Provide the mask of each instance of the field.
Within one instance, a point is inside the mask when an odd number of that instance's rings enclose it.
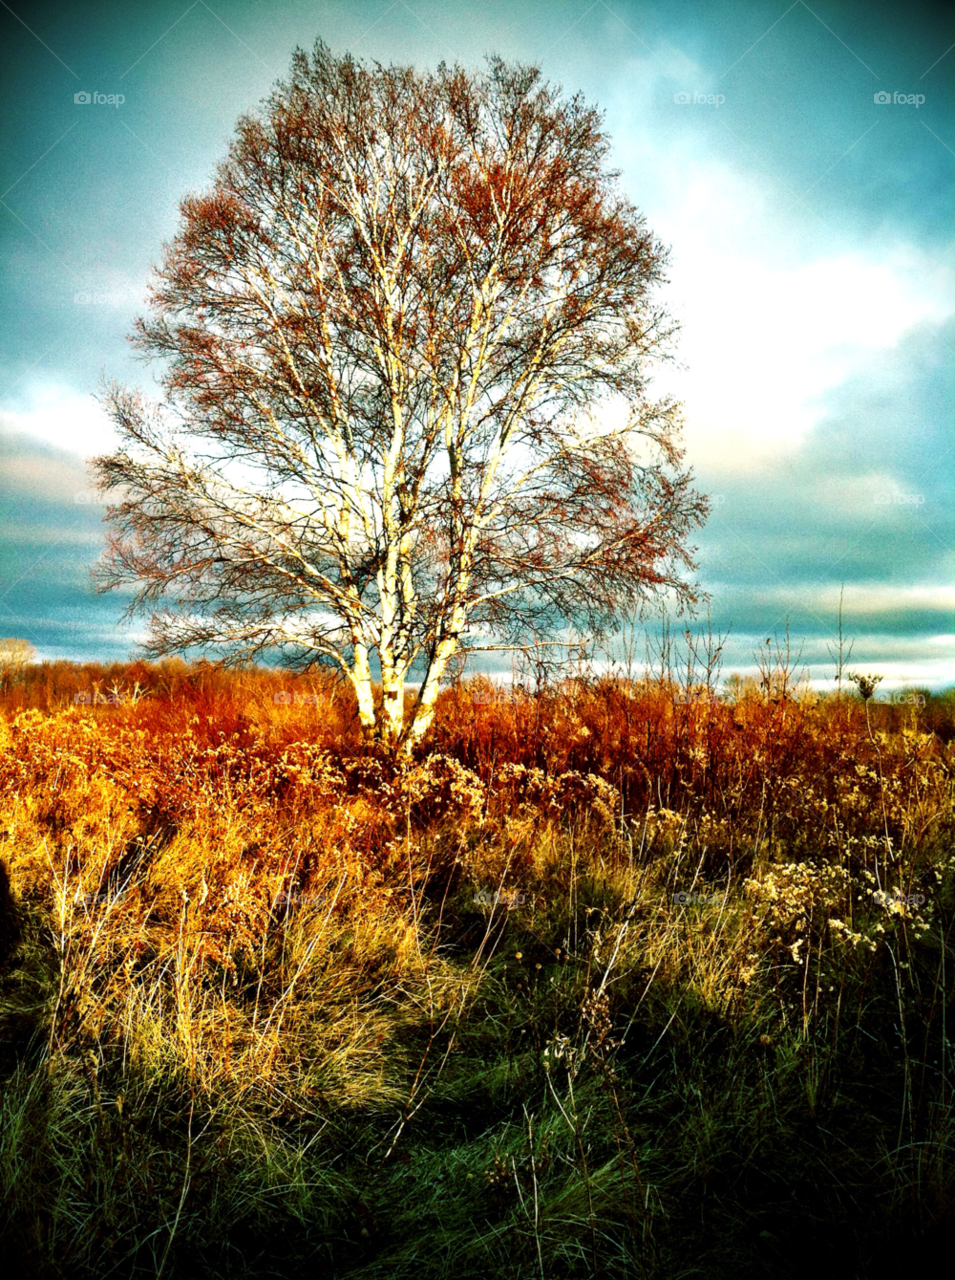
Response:
[[[823,697],[793,684],[785,656],[774,651],[757,681],[714,692],[711,666],[666,664],[654,678],[581,677],[505,693],[478,679],[446,690],[424,750],[400,768],[362,747],[350,697],[327,681],[257,668],[227,672],[209,665],[32,666],[4,684],[0,704],[0,1218],[6,1276],[33,1277],[508,1277],[873,1276],[919,1273],[931,1248],[955,1241],[955,1085],[952,928],[955,921],[955,694],[865,703],[852,687]]]

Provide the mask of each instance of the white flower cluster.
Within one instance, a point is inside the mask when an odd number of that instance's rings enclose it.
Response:
[[[877,940],[868,937],[864,937],[862,933],[854,931],[840,919],[833,917],[828,920],[829,927],[836,933],[843,935],[847,941],[852,943],[854,947],[864,944],[868,946],[870,950],[874,952],[877,946]]]

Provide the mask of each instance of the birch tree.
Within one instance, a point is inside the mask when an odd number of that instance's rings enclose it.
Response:
[[[256,112],[242,118],[209,192],[182,201],[180,229],[165,251],[132,342],[161,365],[159,399],[111,383],[103,396],[123,443],[115,454],[92,460],[98,485],[115,494],[97,587],[135,586],[128,614],[153,611],[145,653],[154,657],[200,645],[236,662],[274,651],[291,667],[333,666],[351,683],[367,739],[407,753],[429,729],[440,684],[453,655],[483,647],[521,645],[530,633],[576,626],[603,637],[621,612],[667,590],[684,606],[697,600],[689,536],[708,508],[682,464],[680,405],[649,396],[649,373],[669,352],[674,326],[656,299],[667,255],[606,164],[609,145],[598,111],[543,81],[538,70],[491,58],[481,74],[441,65],[433,74],[336,57],[319,41],[311,55],[296,51],[289,76]],[[417,695],[405,711],[404,684],[417,675]]]

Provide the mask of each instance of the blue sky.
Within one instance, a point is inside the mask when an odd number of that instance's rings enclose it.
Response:
[[[545,76],[603,109],[622,184],[673,254],[665,301],[681,323],[680,362],[658,380],[685,402],[687,460],[714,501],[712,517],[695,541],[714,628],[730,630],[723,671],[752,669],[754,646],[787,624],[814,679],[827,678],[841,590],[854,665],[885,676],[885,685],[955,685],[955,302],[955,9],[931,4],[639,3],[545,0],[535,4],[353,0],[349,3],[159,2],[145,6],[63,3],[0,6],[4,146],[0,174],[0,244],[3,304],[0,349],[0,634],[30,638],[43,658],[125,658],[144,628],[118,626],[124,599],[92,594],[87,575],[103,544],[102,508],[90,502],[83,458],[110,449],[116,437],[93,397],[102,375],[151,388],[152,375],[125,342],[162,244],[176,232],[180,198],[207,187],[241,113],[253,109],[288,68],[293,49],[321,38],[337,53],[433,68],[441,60],[477,67],[488,53],[540,65]]]

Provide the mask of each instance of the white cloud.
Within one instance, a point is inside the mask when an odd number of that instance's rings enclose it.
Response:
[[[655,144],[621,156],[621,167],[639,175],[645,193],[633,190],[654,232],[672,247],[668,284],[659,296],[682,325],[676,355],[685,368],[661,370],[657,383],[686,402],[688,459],[696,465],[746,472],[771,459],[797,450],[822,417],[822,396],[861,368],[874,350],[889,349],[920,322],[940,323],[953,313],[952,274],[909,245],[903,243],[845,251],[831,233],[767,174],[731,168],[700,153],[698,140],[668,139],[666,146]],[[818,229],[811,239],[806,236],[807,225]]]
[[[16,437],[24,436],[84,458],[111,451],[119,446],[119,437],[103,409],[91,396],[58,387],[36,387],[32,393],[30,407],[21,413],[0,409],[0,433]]]
[[[955,617],[955,586],[932,585],[928,586],[897,586],[889,584],[846,584],[844,591],[843,609],[845,616],[882,615],[888,612],[937,610],[950,611]],[[838,610],[840,588],[831,586],[827,588],[815,588],[815,604],[819,611],[831,614]]]
[[[702,248],[682,251],[673,277],[686,298],[682,354],[691,371],[681,379],[688,420],[687,442],[699,464],[731,462],[733,469],[747,469],[774,455],[796,451],[820,419],[822,394],[844,381],[873,349],[893,347],[906,331],[925,319],[941,321],[946,313],[928,291],[884,262],[874,262],[856,254],[821,259],[793,271],[741,255],[720,257]]]

